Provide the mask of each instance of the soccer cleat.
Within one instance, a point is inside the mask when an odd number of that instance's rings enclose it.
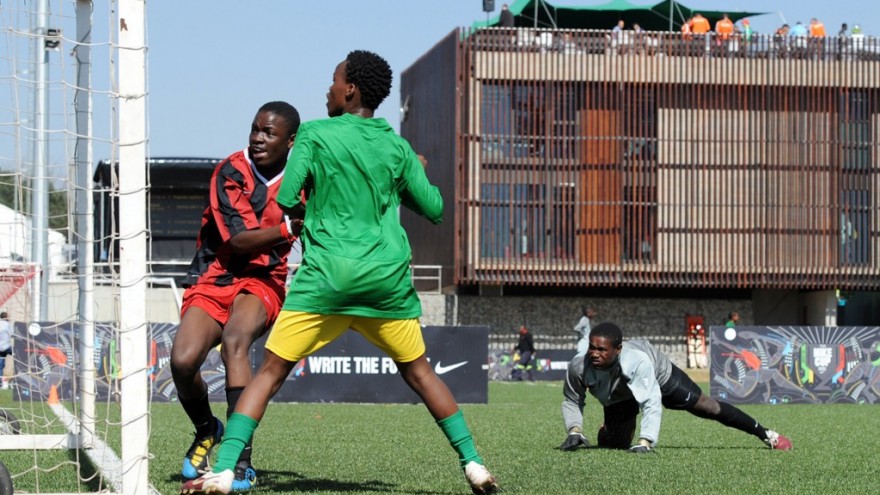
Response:
[[[235,480],[235,473],[231,470],[227,469],[218,473],[208,472],[197,478],[186,482],[181,487],[179,493],[183,495],[188,494],[221,494],[225,495],[233,492],[233,484]]]
[[[243,492],[248,491],[255,486],[257,481],[255,469],[251,466],[249,462],[240,460],[236,465],[234,471],[234,479],[232,483],[232,490],[235,492]]]
[[[198,477],[209,470],[209,457],[215,446],[219,444],[222,438],[224,431],[223,424],[218,419],[214,418],[216,422],[216,428],[213,434],[205,437],[201,437],[196,436],[187,452],[183,461],[181,474],[186,479],[194,479]]]
[[[767,437],[764,441],[771,449],[780,450],[792,450],[793,446],[791,441],[786,437],[772,430],[766,430]]]
[[[486,467],[476,462],[472,461],[465,466],[464,470],[465,476],[474,494],[478,495],[489,494],[493,494],[499,492],[499,486],[494,476],[488,471]]]

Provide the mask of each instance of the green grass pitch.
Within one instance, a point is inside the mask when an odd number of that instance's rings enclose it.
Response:
[[[507,494],[601,493],[606,494],[792,494],[859,494],[880,492],[878,460],[874,455],[880,442],[880,410],[874,405],[793,405],[741,407],[765,425],[790,437],[795,447],[792,452],[770,451],[756,438],[680,411],[664,411],[660,442],[654,455],[639,455],[591,448],[572,453],[557,450],[565,435],[560,416],[561,382],[513,383],[490,382],[488,404],[462,405],[481,454]],[[258,486],[251,493],[379,494],[384,493],[433,495],[469,493],[454,453],[423,405],[271,404],[255,438],[254,464],[258,471]],[[16,492],[82,492],[96,489],[100,480],[88,465],[75,477],[72,471],[77,452],[2,451],[0,455],[15,476]],[[177,494],[181,458],[191,440],[191,428],[179,404],[153,404],[150,435],[150,481],[162,494]],[[585,412],[585,432],[594,444],[602,410],[591,397]],[[0,396],[0,405],[14,411],[32,405],[11,403],[7,392]],[[106,442],[118,449],[118,438],[110,437]],[[215,413],[225,415],[225,407],[217,403]],[[110,417],[118,417],[115,404],[110,406]]]

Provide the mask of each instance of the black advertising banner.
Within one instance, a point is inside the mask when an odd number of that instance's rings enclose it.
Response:
[[[273,400],[304,402],[367,402],[398,403],[419,402],[418,397],[408,388],[399,375],[393,361],[355,332],[349,331],[331,344],[298,364]],[[53,387],[61,399],[71,399],[74,394],[75,365],[80,362],[80,350],[73,323],[57,324],[45,322],[38,324],[16,323],[13,357],[15,363],[14,396],[22,400],[45,400]],[[486,363],[489,327],[423,327],[428,357],[437,374],[446,382],[459,403],[487,403],[488,387]],[[177,401],[177,396],[169,367],[171,347],[178,325],[168,323],[150,324],[148,376],[154,402]],[[108,396],[118,392],[117,380],[125,370],[118,358],[118,343],[110,326],[98,323],[95,327],[94,358],[98,400],[106,400]],[[219,349],[212,349],[200,371],[208,387],[210,401],[225,402],[225,376]],[[253,346],[251,353],[254,370],[258,368],[262,358],[264,338]]]
[[[710,372],[710,393],[712,397],[732,403],[771,404],[792,403],[880,403],[880,327],[746,326],[730,328],[712,326],[710,330],[711,367]]]
[[[284,402],[416,403],[421,401],[402,380],[392,360],[356,332],[349,331],[327,346],[298,363],[273,400]],[[489,327],[459,326],[425,326],[423,331],[429,362],[460,403],[486,403],[488,399],[488,380],[485,368]],[[255,347],[260,361],[263,349],[262,340]]]

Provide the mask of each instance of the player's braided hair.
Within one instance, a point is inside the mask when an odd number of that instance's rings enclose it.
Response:
[[[603,322],[591,329],[589,336],[592,340],[593,337],[600,337],[608,339],[615,348],[622,344],[622,331],[616,324],[609,322]]]
[[[300,125],[300,117],[298,112],[293,106],[286,102],[282,101],[273,101],[263,104],[258,111],[258,113],[265,112],[270,112],[283,118],[288,124],[290,136],[292,136],[296,134]]]
[[[390,93],[392,81],[392,71],[387,61],[375,53],[363,50],[354,50],[347,55],[346,74],[347,82],[354,84],[359,88],[361,95],[361,104],[371,110],[375,110]]]

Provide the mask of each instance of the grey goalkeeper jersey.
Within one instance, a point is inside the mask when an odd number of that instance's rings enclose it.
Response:
[[[659,434],[662,412],[661,387],[671,378],[672,366],[667,356],[652,346],[649,342],[642,340],[624,341],[616,364],[609,369],[597,369],[592,366],[585,354],[578,354],[569,364],[563,390],[562,417],[567,431],[576,426],[583,428],[583,411],[587,390],[604,406],[632,399],[638,403],[642,414],[639,437],[649,440],[656,444]]]

